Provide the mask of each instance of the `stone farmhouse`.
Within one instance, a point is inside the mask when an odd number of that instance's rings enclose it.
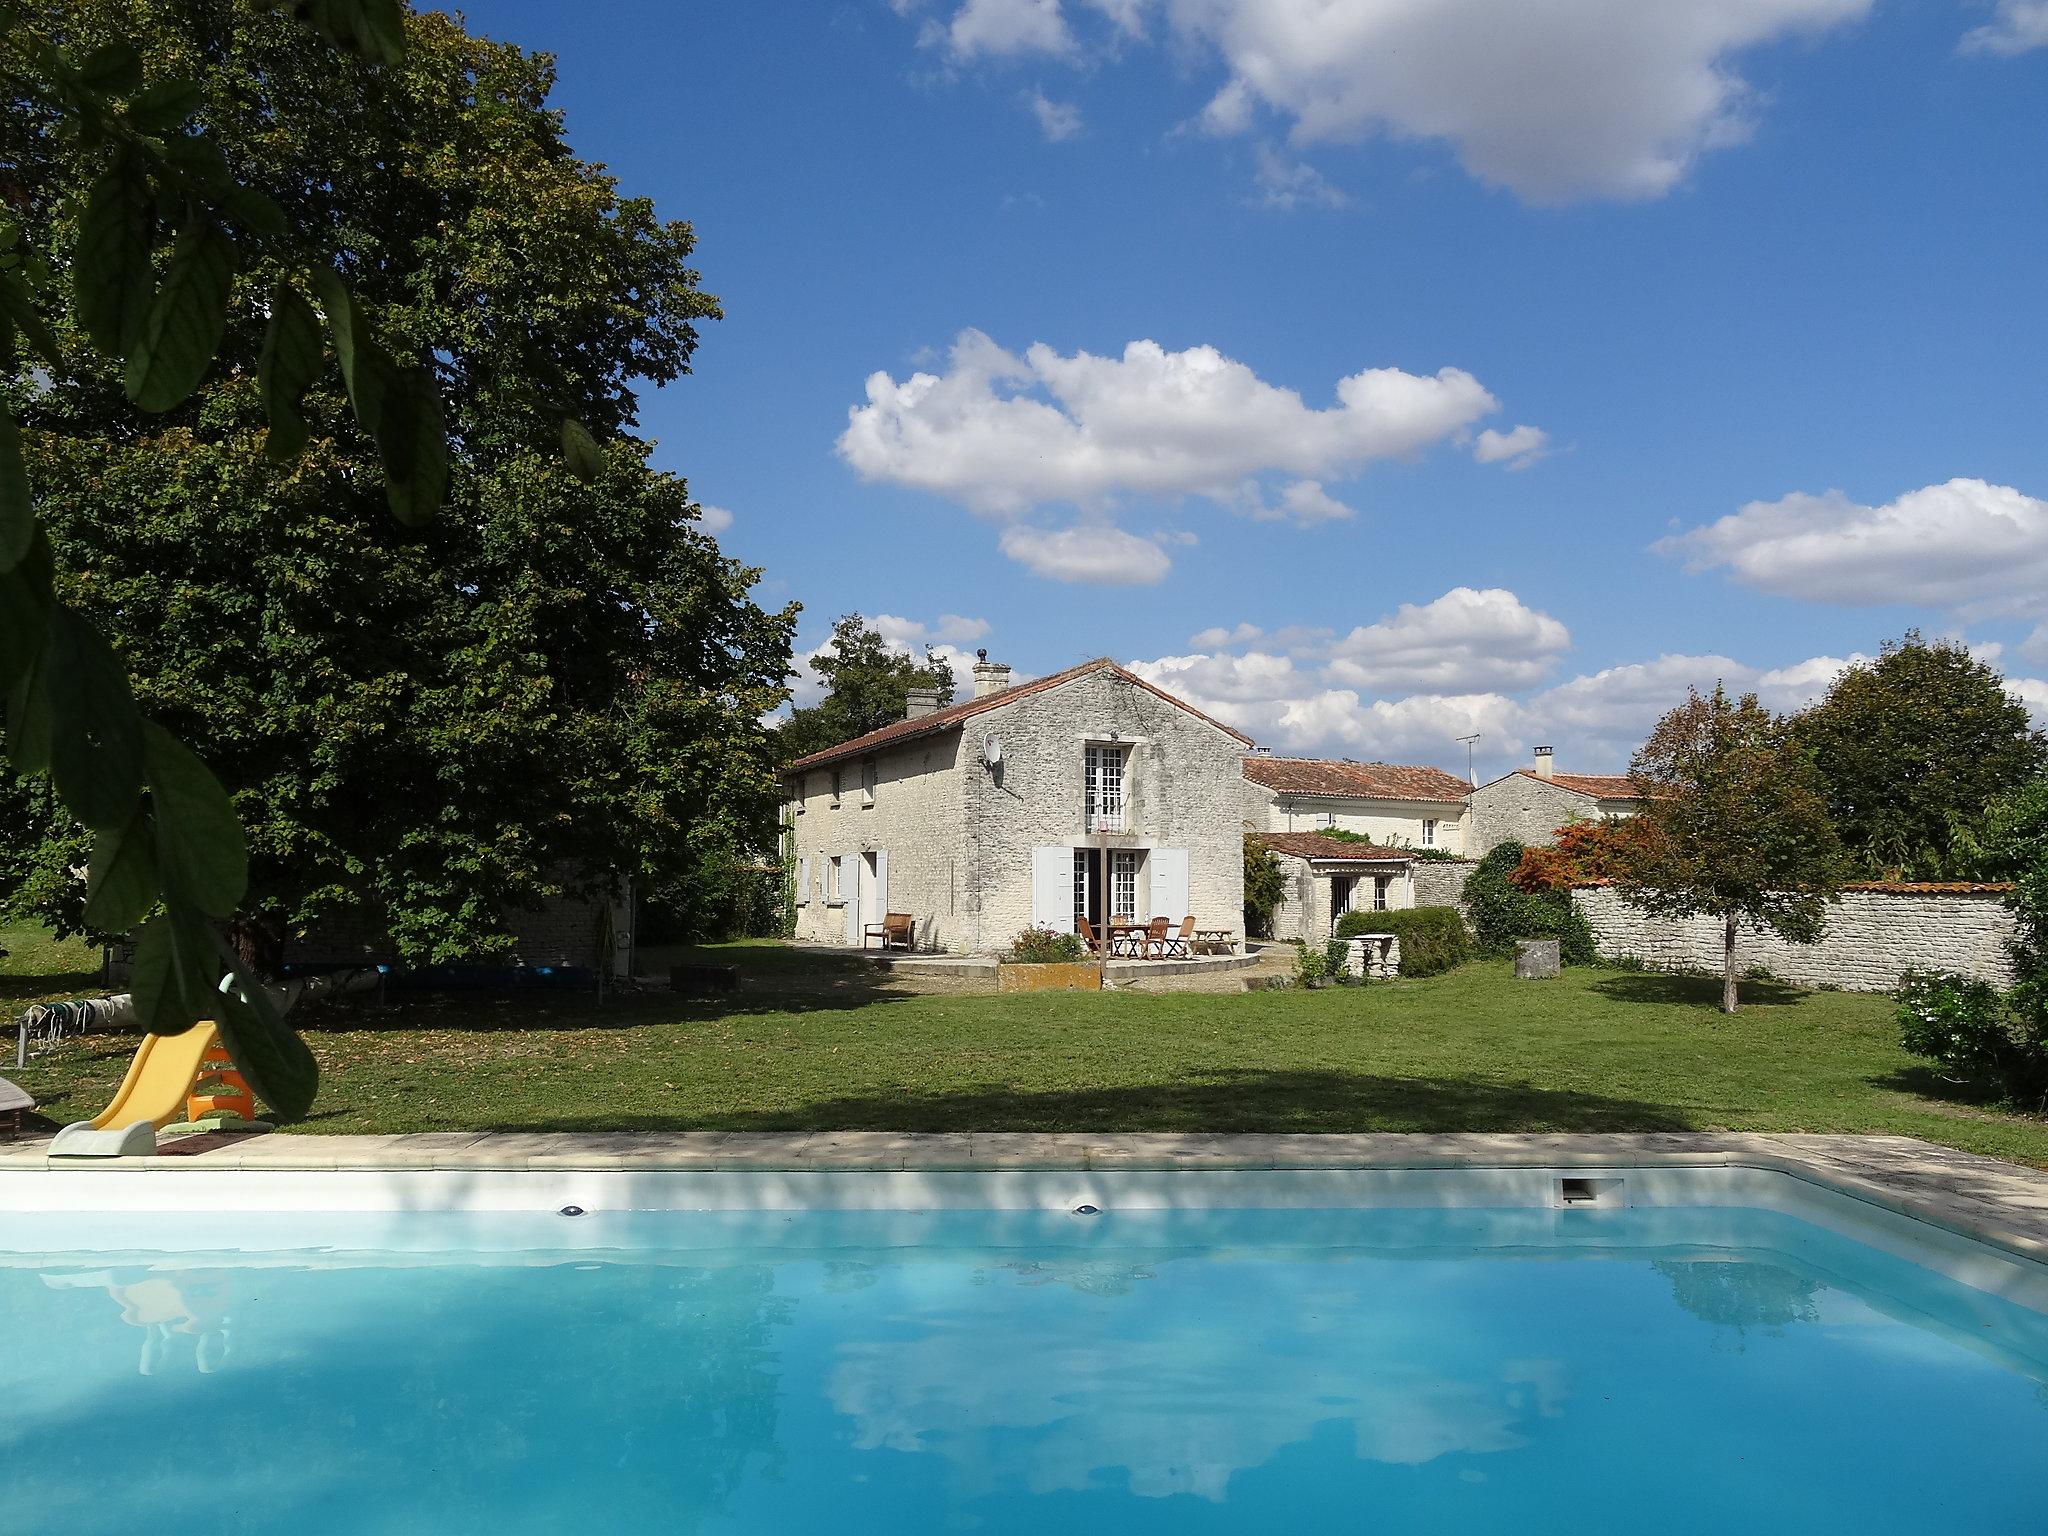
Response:
[[[1549,844],[1559,827],[1572,820],[1598,820],[1632,816],[1641,810],[1641,802],[1628,776],[1574,774],[1555,771],[1552,747],[1535,747],[1533,765],[1496,778],[1469,791],[1470,815],[1466,854],[1477,859],[1502,842],[1512,840],[1533,844]]]
[[[786,822],[794,847],[797,940],[860,947],[888,912],[910,915],[917,948],[972,953],[1005,949],[1029,925],[1073,931],[1076,917],[1195,918],[1200,927],[1242,934],[1242,767],[1251,741],[1105,658],[1011,687],[1010,669],[983,658],[974,670],[974,697],[941,710],[933,694],[913,694],[907,718],[793,762],[785,769]]]

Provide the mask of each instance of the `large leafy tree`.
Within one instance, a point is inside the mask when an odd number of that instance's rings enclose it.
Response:
[[[826,647],[810,663],[827,687],[820,702],[794,711],[779,733],[786,761],[862,735],[904,717],[909,691],[914,688],[936,689],[940,706],[950,703],[954,692],[952,673],[945,661],[928,649],[920,659],[892,646],[858,613],[841,616]]]
[[[335,284],[250,244],[237,255],[215,359],[188,399],[143,419],[123,393],[123,364],[84,344],[96,320],[85,298],[54,286],[46,311],[62,367],[16,371],[12,391],[60,595],[106,629],[147,713],[194,745],[230,787],[249,838],[249,879],[232,924],[245,964],[272,965],[289,934],[346,920],[387,930],[404,955],[428,960],[504,946],[504,911],[627,873],[671,880],[737,816],[772,816],[774,739],[757,722],[782,699],[794,610],[766,613],[748,595],[755,573],[725,558],[699,527],[685,487],[632,438],[637,386],[687,372],[700,322],[718,313],[690,263],[693,234],[570,153],[548,98],[547,59],[475,37],[440,13],[405,17],[402,45],[369,64],[336,53],[295,19],[220,0],[42,0],[30,19],[74,54],[122,37],[147,40],[149,76],[190,82],[194,115],[230,180],[340,257]],[[27,243],[55,263],[84,239],[106,154],[28,109],[10,114],[1,144]],[[38,838],[26,877],[47,912],[73,926],[90,916],[69,870],[87,842],[69,808],[33,787],[24,798]],[[372,427],[398,415],[417,428],[445,417],[448,462],[433,488],[441,515],[398,522],[390,511],[421,512]],[[334,375],[282,365],[278,322],[312,300],[343,367]],[[382,390],[438,407],[363,416],[364,396]],[[336,314],[376,314],[382,367]],[[278,427],[281,369],[303,430]]]
[[[1740,921],[1766,927],[1795,942],[1813,942],[1824,930],[1826,907],[1838,893],[1848,862],[1828,814],[1821,777],[1787,721],[1762,707],[1753,694],[1731,699],[1719,685],[1710,696],[1695,692],[1662,719],[1631,761],[1631,777],[1644,804],[1639,823],[1622,852],[1616,884],[1625,901],[1659,916],[1712,916],[1723,928],[1723,1011],[1737,1008],[1736,937]]]
[[[1877,660],[1846,669],[1822,700],[1798,718],[1795,731],[1821,771],[1831,815],[1860,873],[1875,877],[1935,879],[1957,875],[1956,840],[1980,821],[1991,802],[2021,785],[2048,763],[2048,739],[2033,728],[2027,708],[2007,692],[2000,672],[1960,645],[1911,633],[1885,645]]]

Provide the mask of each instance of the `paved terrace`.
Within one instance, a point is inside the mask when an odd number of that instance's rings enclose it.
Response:
[[[1614,1167],[1739,1166],[1786,1173],[2033,1259],[2048,1262],[2048,1173],[1900,1136],[1702,1133],[1598,1134],[1138,1134],[816,1132],[564,1133],[439,1132],[383,1135],[192,1136],[167,1142],[157,1158],[49,1161],[44,1140],[0,1148],[0,1171],[64,1168],[176,1173],[196,1169],[299,1171],[386,1170],[876,1171],[1407,1169],[1524,1166]]]

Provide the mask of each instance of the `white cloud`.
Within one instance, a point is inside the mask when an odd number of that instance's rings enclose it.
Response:
[[[1005,529],[999,542],[1003,553],[1037,574],[1058,581],[1109,586],[1153,585],[1163,580],[1171,568],[1171,559],[1159,543],[1106,524],[1082,524],[1055,531],[1017,523]]]
[[[733,514],[725,508],[709,504],[700,504],[697,509],[698,517],[698,525],[701,531],[714,535],[729,529],[733,521]]]
[[[1993,20],[1966,33],[1958,45],[1960,52],[2011,56],[2048,46],[2048,0],[1998,0]]]
[[[971,695],[973,687],[972,669],[977,659],[967,647],[989,635],[992,626],[985,620],[947,613],[929,622],[878,612],[866,620],[891,652],[921,660],[928,652],[946,663],[953,675],[956,698]],[[811,663],[830,648],[829,634],[822,641],[795,656],[791,706],[797,709],[818,703],[825,694],[825,684]]]
[[[1836,490],[1819,496],[1797,493],[1772,502],[1753,502],[1716,522],[1659,541],[1653,549],[1682,558],[1691,571],[1725,567],[1737,580],[1759,590],[1844,604],[1915,603],[1975,614],[2039,611],[2048,588],[2048,502],[1980,480],[1961,478],[1911,491],[1879,507],[1860,505]]]
[[[1523,0],[1124,0],[1063,8],[1054,0],[964,0],[948,26],[931,31],[959,58],[1035,53],[1084,61],[1091,57],[1067,21],[1087,8],[1125,19],[1112,48],[1141,31],[1141,16],[1159,16],[1168,45],[1183,58],[1214,57],[1227,78],[1196,121],[1210,135],[1249,132],[1262,110],[1288,124],[1295,145],[1380,137],[1446,144],[1472,176],[1537,204],[1561,204],[1586,198],[1647,199],[1668,193],[1707,151],[1741,142],[1753,133],[1759,102],[1735,66],[1750,49],[1845,26],[1868,14],[1873,0],[1575,0],[1567,5]],[[1997,19],[1965,40],[1967,48],[2006,53],[2037,44],[2043,0],[2001,0]]]
[[[1367,369],[1337,381],[1334,404],[1318,409],[1207,345],[1171,352],[1150,339],[1129,342],[1119,357],[1059,353],[1040,343],[1017,357],[977,330],[956,338],[944,373],[915,372],[901,382],[880,371],[866,381],[867,404],[853,407],[837,450],[863,478],[931,491],[984,513],[1010,516],[1051,501],[1101,508],[1121,494],[1206,497],[1227,505],[1240,503],[1245,481],[1270,472],[1312,481],[1354,473],[1376,460],[1408,456],[1463,433],[1498,404],[1473,375],[1452,367],[1424,376],[1389,368]]]
[[[1343,191],[1332,184],[1314,166],[1283,154],[1269,145],[1260,144],[1257,154],[1256,184],[1259,194],[1257,201],[1263,207],[1288,210],[1303,206],[1339,208],[1349,205],[1349,198]]]
[[[1084,126],[1079,106],[1050,99],[1040,90],[1035,89],[1024,96],[1025,104],[1035,117],[1044,138],[1049,142],[1061,142],[1077,136]]]
[[[1474,458],[1481,464],[1504,462],[1509,470],[1524,470],[1548,454],[1548,433],[1536,427],[1524,424],[1504,433],[1490,428],[1479,433],[1474,446]]]
[[[1212,627],[1201,631],[1190,638],[1190,644],[1198,649],[1220,649],[1257,640],[1264,633],[1260,627],[1246,622],[1242,622],[1232,628]]]
[[[2006,688],[2028,707],[2037,728],[2048,731],[2048,679],[2026,678],[2007,678]]]
[[[1403,604],[1392,616],[1353,630],[1332,648],[1327,675],[1336,682],[1377,692],[1419,688],[1456,692],[1475,688],[1510,689],[1537,683],[1571,645],[1569,631],[1559,620],[1524,605],[1514,592],[1499,588],[1480,590],[1461,586],[1424,605]]]
[[[1008,57],[1031,54],[1068,55],[1075,51],[1075,40],[1066,23],[1059,0],[964,0],[947,25],[927,33],[928,41],[942,42],[955,58],[966,60],[979,56]]]
[[[2027,660],[2037,664],[2048,665],[2048,624],[2043,624],[2036,627],[2025,640],[2021,642],[2018,649],[2021,656]]]

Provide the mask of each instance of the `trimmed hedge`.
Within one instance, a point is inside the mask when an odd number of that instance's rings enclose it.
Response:
[[[1340,918],[1335,929],[1339,938],[1348,938],[1365,933],[1391,933],[1400,943],[1399,973],[1405,977],[1425,977],[1448,971],[1474,957],[1471,940],[1462,917],[1456,907],[1438,906],[1376,911],[1353,911]]]

